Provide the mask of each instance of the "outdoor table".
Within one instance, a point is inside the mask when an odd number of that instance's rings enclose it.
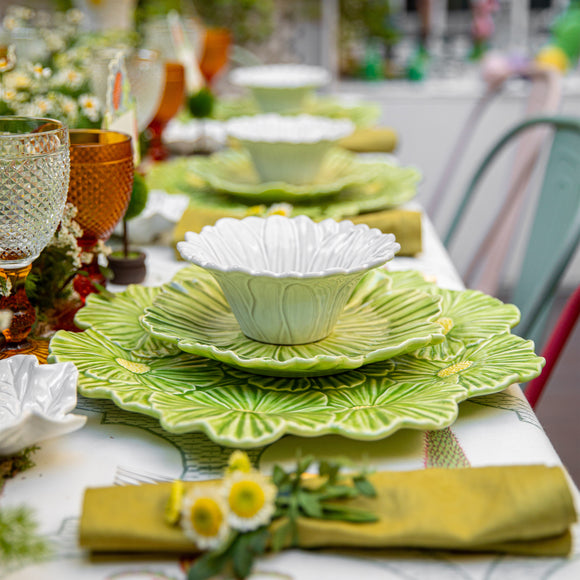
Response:
[[[84,428],[68,435],[41,443],[34,457],[36,466],[7,482],[0,503],[4,507],[26,505],[33,509],[39,522],[39,530],[55,547],[50,559],[9,574],[7,580],[49,579],[126,580],[180,579],[185,577],[177,557],[119,554],[91,555],[78,548],[77,533],[84,490],[89,487],[149,483],[179,479],[198,480],[220,476],[231,450],[219,446],[200,433],[176,435],[164,431],[155,419],[122,410],[109,401],[79,397],[77,413],[87,415],[88,421]],[[260,469],[266,472],[273,462],[292,465],[298,449],[319,458],[339,454],[379,470],[411,470],[434,467],[455,467],[527,464],[562,465],[560,460],[517,384],[502,392],[461,402],[458,420],[450,427],[439,431],[402,430],[385,439],[373,442],[354,441],[336,436],[309,438],[286,436],[256,453]],[[292,549],[260,559],[255,569],[256,578],[291,578],[297,580],[332,578],[336,580],[359,578],[367,580],[397,578],[408,580],[440,579],[580,578],[580,559],[577,548],[571,558],[529,558],[501,555],[473,555],[421,550],[357,551],[338,550],[321,552]],[[414,258],[396,258],[388,266],[394,270],[417,269],[443,287],[462,290],[462,282],[428,218],[423,217],[423,253]],[[168,280],[181,266],[168,246],[146,248],[148,256],[148,285],[158,285]],[[576,499],[578,489],[571,483]]]

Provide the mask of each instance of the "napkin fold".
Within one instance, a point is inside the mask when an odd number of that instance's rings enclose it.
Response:
[[[392,129],[384,127],[370,127],[368,128],[358,128],[350,135],[341,139],[338,144],[351,151],[359,153],[369,153],[373,152],[382,153],[392,153],[396,148],[398,144],[398,137],[396,132]]]
[[[386,233],[393,233],[401,247],[398,256],[414,256],[422,250],[421,212],[401,209],[390,209],[381,211],[362,214],[344,219],[350,219],[353,223],[365,223],[371,227],[377,228]],[[173,241],[176,243],[183,240],[186,232],[190,231],[199,233],[204,226],[213,224],[219,219],[225,217],[244,218],[246,213],[238,210],[226,211],[220,209],[190,205],[184,212],[173,233]]]
[[[379,472],[370,476],[378,497],[350,500],[349,505],[371,511],[380,517],[377,522],[360,524],[304,518],[299,519],[298,546],[305,548],[420,548],[486,552],[501,552],[549,557],[569,555],[572,545],[570,526],[577,518],[572,495],[564,472],[561,468],[535,465],[454,469],[433,469],[405,472]],[[92,551],[191,552],[196,550],[195,545],[186,538],[179,527],[173,527],[164,522],[164,513],[172,484],[161,484],[87,489],[85,494],[80,529],[80,545]],[[187,487],[212,485],[207,482],[186,482]]]

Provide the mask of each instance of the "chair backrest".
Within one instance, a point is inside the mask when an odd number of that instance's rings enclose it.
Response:
[[[482,176],[507,143],[522,132],[541,125],[553,127],[554,136],[542,186],[537,203],[518,280],[515,286],[511,299],[522,311],[522,319],[515,331],[522,336],[539,342],[545,321],[556,288],[569,262],[574,254],[580,239],[580,119],[554,116],[529,119],[520,123],[506,133],[486,156],[471,181],[461,201],[445,238],[445,246],[449,245]]]
[[[580,316],[580,284],[569,298],[566,303],[550,335],[542,354],[542,356],[547,360],[540,376],[529,382],[525,390],[525,395],[533,409],[538,402],[557,362],[564,349],[569,338]]]
[[[442,202],[465,153],[487,108],[500,93],[510,78],[519,77],[526,78],[531,84],[524,117],[529,118],[536,116],[556,114],[560,104],[562,89],[561,74],[554,70],[538,67],[532,63],[526,66],[506,71],[502,76],[487,84],[484,92],[476,101],[461,130],[445,166],[426,207],[431,218],[434,222],[438,212],[442,206]],[[539,129],[518,145],[510,179],[509,191],[517,190],[522,194],[528,184],[529,168],[537,160],[543,140],[543,130]]]

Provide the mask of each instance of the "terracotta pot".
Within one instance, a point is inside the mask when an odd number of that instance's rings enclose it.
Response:
[[[112,283],[120,285],[137,284],[143,282],[146,276],[145,252],[139,252],[137,256],[131,256],[127,258],[121,256],[109,255],[108,260],[109,267],[113,274]]]

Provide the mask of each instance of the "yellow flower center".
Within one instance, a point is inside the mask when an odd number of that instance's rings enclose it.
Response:
[[[464,370],[470,367],[473,363],[470,361],[463,361],[454,364],[439,371],[437,374],[440,378],[445,378]]]
[[[203,497],[196,500],[191,508],[190,517],[191,523],[193,528],[200,536],[211,537],[217,536],[224,519],[224,515],[219,505],[213,498]]]
[[[151,370],[149,366],[145,364],[127,360],[120,358],[115,359],[118,364],[127,370],[135,374],[143,374],[148,372]]]
[[[442,317],[437,320],[437,323],[441,325],[443,329],[443,334],[445,335],[453,328],[454,324],[452,319],[447,317]]]
[[[231,488],[228,500],[230,509],[238,516],[244,518],[252,518],[261,510],[265,503],[265,495],[263,489],[257,482],[249,480],[243,480],[233,484]]]

